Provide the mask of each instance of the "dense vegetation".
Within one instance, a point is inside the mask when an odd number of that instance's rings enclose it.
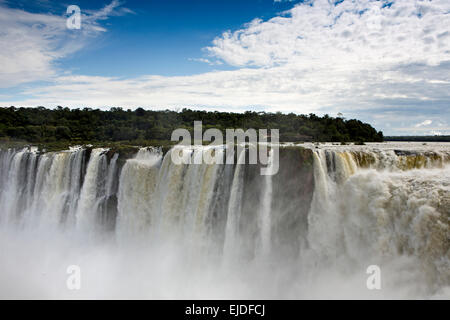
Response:
[[[87,108],[83,109],[73,109],[58,107],[54,109],[47,109],[43,107],[31,108],[0,108],[0,140],[22,140],[32,143],[48,143],[64,141],[70,143],[80,143],[111,142],[124,141],[144,145],[156,141],[169,141],[173,130],[179,128],[185,128],[193,132],[194,121],[203,121],[203,130],[210,128],[217,128],[223,130],[229,128],[280,129],[280,141],[298,142],[303,141],[326,141],[343,142],[356,141],[362,142],[383,141],[383,134],[369,125],[358,120],[346,120],[342,118],[334,118],[327,115],[320,117],[313,114],[307,115],[286,114],[280,113],[251,112],[239,113],[196,111],[185,109],[179,112],[166,110],[162,111],[149,111],[139,108],[133,111],[120,108],[112,108],[108,111]]]

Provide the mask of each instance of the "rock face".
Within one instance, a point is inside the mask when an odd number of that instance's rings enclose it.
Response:
[[[273,215],[274,222],[273,226],[274,232],[274,242],[276,246],[281,248],[280,254],[288,256],[295,257],[300,253],[300,246],[306,244],[305,236],[308,228],[307,218],[314,190],[314,184],[313,155],[311,150],[299,148],[286,148],[280,150],[280,166],[279,173],[273,177],[273,194],[272,211],[277,214]]]

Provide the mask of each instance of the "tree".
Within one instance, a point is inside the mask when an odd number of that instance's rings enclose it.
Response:
[[[280,129],[280,141],[338,141],[342,142],[357,141],[383,141],[383,132],[378,132],[371,126],[356,119],[346,120],[342,117],[334,118],[328,115],[320,117],[312,113],[308,115],[284,114],[280,112],[272,113],[248,111],[243,113],[195,111],[185,108],[178,112],[169,110],[155,111],[138,108],[134,111],[126,111],[119,107],[112,108],[108,111],[90,108],[76,109],[70,109],[59,106],[54,109],[47,109],[43,107],[31,108],[0,108],[0,135],[7,139],[18,139],[25,140],[35,143],[43,143],[55,141],[81,142],[129,141],[156,140],[170,140],[172,131],[178,128],[186,128],[189,132],[193,130],[194,121],[201,120],[205,127],[223,130],[228,128],[257,129]]]

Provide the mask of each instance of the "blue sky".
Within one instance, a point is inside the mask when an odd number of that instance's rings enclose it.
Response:
[[[197,109],[237,111],[257,110],[338,115],[340,111],[346,118],[357,118],[370,123],[387,134],[450,134],[450,43],[450,2],[446,0],[402,0],[316,1],[231,0],[75,1],[66,3],[55,1],[0,0],[0,46],[5,49],[0,52],[0,106],[29,106],[112,107],[159,109],[189,107]],[[72,4],[79,5],[82,15],[81,30],[69,30],[66,26],[66,7]]]
[[[59,66],[79,74],[130,77],[152,74],[170,76],[200,73],[215,70],[227,70],[232,68],[225,65],[213,67],[195,60],[203,56],[202,48],[209,46],[216,36],[229,29],[235,30],[257,17],[268,19],[292,7],[295,3],[290,1],[278,2],[271,0],[244,1],[240,0],[154,0],[148,1],[136,0],[120,1],[122,7],[128,8],[134,12],[111,17],[104,24],[108,32],[84,49],[58,62]],[[40,4],[33,1],[13,1],[10,7],[37,13],[52,13],[56,15],[64,14],[68,5],[54,1],[46,1]],[[69,4],[77,4],[82,10],[99,10],[111,1],[73,1]]]

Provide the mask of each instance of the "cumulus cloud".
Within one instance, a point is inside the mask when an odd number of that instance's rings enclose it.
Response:
[[[98,24],[100,20],[104,20],[113,15],[119,15],[129,12],[119,7],[120,3],[115,0],[108,5],[97,11],[86,11],[82,16],[82,28],[78,30],[67,30],[66,25],[66,17],[52,14],[32,13],[19,9],[7,7],[5,2],[0,2],[0,59],[0,63],[2,67],[0,79],[0,87],[9,87],[23,83],[41,80],[47,81],[60,74],[55,66],[55,62],[85,47],[92,38],[107,30]]]
[[[450,2],[446,0],[424,1],[399,0],[390,2],[367,0],[337,2],[333,1],[319,0],[305,4],[299,4],[283,16],[276,17],[268,21],[254,20],[243,29],[232,32],[225,32],[222,36],[215,39],[212,46],[207,49],[211,55],[235,66],[244,66],[248,65],[266,67],[287,63],[294,63],[301,66],[327,68],[333,65],[333,69],[342,68],[347,71],[364,69],[402,63],[422,62],[431,65],[435,65],[450,58],[450,46],[448,33]]]
[[[239,30],[225,32],[213,41],[202,61],[209,64],[223,63],[236,67],[233,71],[218,71],[189,76],[165,77],[153,75],[130,79],[68,75],[57,77],[51,85],[28,89],[21,93],[28,98],[16,101],[15,105],[57,105],[103,107],[109,106],[174,108],[186,106],[240,111],[250,109],[304,113],[310,112],[336,114],[341,111],[348,117],[357,117],[393,134],[422,132],[423,126],[414,126],[428,119],[444,134],[449,132],[450,80],[450,2],[446,0],[395,0],[391,1],[351,0],[337,1],[316,0],[298,4],[288,11],[267,21],[255,19]],[[2,105],[14,105],[14,99],[3,99]]]

